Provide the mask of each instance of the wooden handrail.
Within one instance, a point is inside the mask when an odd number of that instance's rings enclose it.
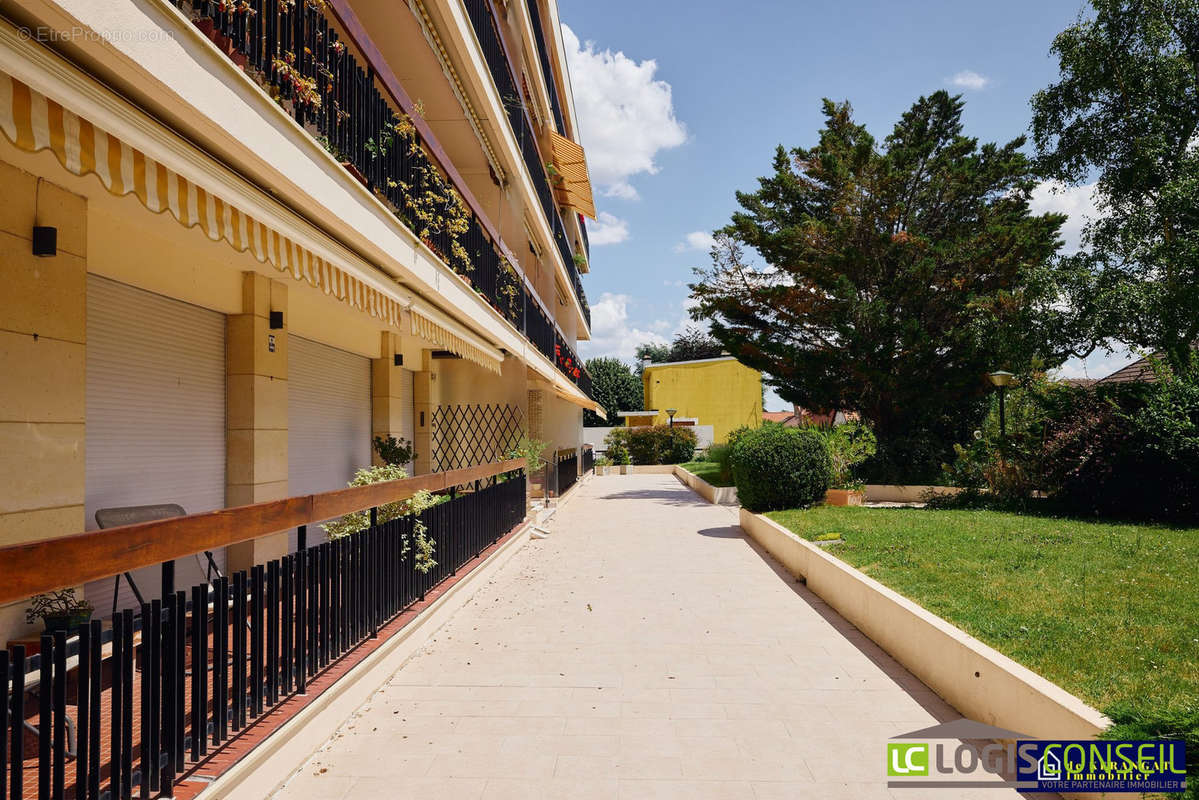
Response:
[[[285,531],[294,528],[405,499],[422,490],[439,491],[524,468],[525,459],[511,460],[362,486],[111,528],[91,531],[0,548],[0,604],[24,600],[36,594],[79,585],[143,567]]]

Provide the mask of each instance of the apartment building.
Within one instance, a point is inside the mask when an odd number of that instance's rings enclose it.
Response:
[[[416,474],[496,460],[521,432],[566,451],[580,446],[583,408],[595,408],[575,344],[589,337],[589,309],[579,274],[589,271],[585,217],[594,213],[554,0],[8,0],[0,5],[0,247],[0,547],[95,529],[98,510],[169,502],[193,513],[337,489],[372,460],[372,437],[392,435],[414,442]],[[287,552],[287,533],[214,552],[220,570],[246,569]],[[25,630],[22,602],[0,609],[0,642]],[[84,588],[101,614],[115,602],[111,580]],[[193,583],[209,565],[182,558],[179,583]],[[118,607],[133,603],[118,580]]]

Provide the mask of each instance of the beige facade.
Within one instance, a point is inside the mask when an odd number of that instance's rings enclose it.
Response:
[[[329,20],[362,64],[373,58],[380,93],[385,99],[420,97],[425,114],[411,112],[433,164],[471,207],[495,251],[508,254],[520,294],[488,298],[479,272],[459,269],[388,206],[385,187],[367,187],[269,92],[260,75],[223,52],[189,3],[73,0],[18,0],[0,9],[0,260],[5,278],[0,317],[0,547],[76,533],[95,523],[85,518],[88,415],[85,386],[105,373],[88,374],[87,311],[90,275],[224,316],[224,432],[224,487],[226,507],[289,497],[289,433],[323,421],[312,409],[299,418],[289,398],[290,338],[298,336],[368,364],[369,398],[349,397],[350,388],[330,384],[330,420],[365,411],[360,430],[413,439],[416,471],[429,470],[436,412],[445,405],[513,408],[526,432],[559,449],[579,446],[587,389],[554,362],[553,341],[571,351],[590,331],[572,252],[585,253],[585,232],[574,210],[555,204],[548,218],[538,188],[547,177],[531,175],[470,18],[457,2],[345,3],[359,29],[334,14]],[[552,131],[577,139],[552,0],[537,7],[550,47],[551,75],[542,73],[527,7],[507,9],[495,23],[531,93],[525,102],[541,148]],[[163,381],[187,381],[188,323],[165,318],[156,357],[179,358]],[[288,545],[284,533],[228,550],[227,566],[238,570],[280,555]],[[187,459],[187,443],[167,438],[130,447],[130,459]],[[0,610],[0,641],[27,635],[19,604]],[[32,255],[33,227],[55,228],[58,244],[52,257]],[[161,502],[173,502],[168,477],[151,475],[164,486]],[[544,313],[546,330],[535,336],[530,317]],[[130,333],[129,358],[148,357]],[[330,476],[326,490],[338,489],[351,476]],[[561,120],[551,107],[549,83],[554,83]],[[518,315],[505,302],[516,295],[523,304]],[[95,35],[51,36],[74,28]]]

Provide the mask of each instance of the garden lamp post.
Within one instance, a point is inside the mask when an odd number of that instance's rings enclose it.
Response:
[[[1006,439],[1005,397],[1006,388],[1013,383],[1015,377],[1013,373],[1001,370],[989,374],[988,377],[991,383],[999,389],[999,400],[1001,439]]]
[[[673,421],[674,417],[677,412],[677,409],[670,408],[672,409],[666,409],[666,413],[668,414],[669,418],[669,427],[673,428]]]

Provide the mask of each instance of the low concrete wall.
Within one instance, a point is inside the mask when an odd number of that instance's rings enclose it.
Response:
[[[807,586],[961,713],[974,720],[1041,738],[1091,739],[1110,725],[1110,720],[1078,698],[969,635],[769,519],[741,509],[740,526],[788,570],[806,580]]]
[[[737,491],[735,487],[716,487],[680,466],[675,466],[674,475],[687,486],[695,491],[710,503],[731,506],[737,506],[739,502],[737,496]]]
[[[925,502],[930,495],[946,495],[957,494],[963,490],[958,487],[923,485],[895,485],[867,484],[865,488],[866,502],[873,503],[884,502],[907,503],[916,503]]]

